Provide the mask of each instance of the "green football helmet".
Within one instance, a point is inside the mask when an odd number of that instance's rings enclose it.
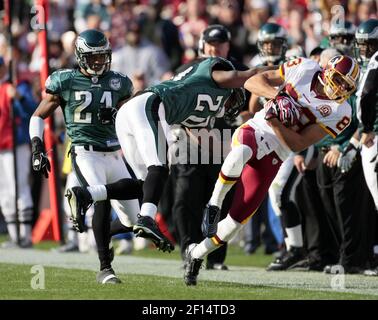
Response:
[[[352,56],[353,55],[353,51],[355,36],[356,27],[352,23],[348,21],[344,21],[343,23],[332,24],[330,29],[329,36],[329,42],[332,48],[334,48],[338,50],[344,54]]]
[[[259,29],[257,43],[260,55],[264,63],[266,62],[270,62],[275,64],[285,59],[285,54],[288,48],[288,38],[287,33],[285,29],[279,25],[274,23],[266,23]]]
[[[359,25],[355,34],[356,42],[355,50],[355,54],[358,59],[360,63],[367,63],[374,54],[378,49],[378,19],[369,19]]]
[[[97,30],[89,29],[79,34],[76,40],[75,45],[75,55],[79,66],[83,69],[90,75],[97,76],[101,75],[105,72],[109,71],[111,63],[111,55],[112,53],[109,41],[103,33]]]

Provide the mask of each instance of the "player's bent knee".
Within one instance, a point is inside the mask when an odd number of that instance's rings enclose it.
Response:
[[[222,173],[230,177],[236,177],[240,176],[244,166],[248,161],[252,157],[253,153],[252,149],[246,145],[240,145],[232,148],[231,152],[229,154],[226,158],[222,166]]]

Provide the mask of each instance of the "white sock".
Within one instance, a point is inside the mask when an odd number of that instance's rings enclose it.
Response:
[[[67,237],[67,242],[71,242],[77,245],[78,241],[78,233],[74,230],[68,230]]]
[[[223,201],[225,197],[234,184],[235,183],[229,184],[225,184],[218,178],[215,185],[211,198],[209,201],[209,204],[217,207],[220,208],[222,207]]]
[[[15,243],[17,243],[17,227],[15,223],[7,223],[7,230],[11,241]]]
[[[297,225],[297,226],[289,228],[285,228],[285,230],[288,236],[288,240],[290,247],[303,247],[303,241],[302,230],[301,225]]]
[[[198,259],[202,259],[207,255],[219,247],[219,245],[217,245],[213,242],[211,238],[206,238],[193,249],[191,253],[192,257]]]
[[[26,223],[20,223],[20,237],[21,239],[25,239],[29,241],[30,240],[31,242],[32,234],[31,236],[32,230],[32,225],[30,223],[24,224]]]
[[[155,218],[157,211],[157,207],[155,204],[146,202],[147,203],[143,203],[141,207],[140,215],[145,216],[149,216],[154,219],[156,219]]]
[[[207,255],[219,247],[224,243],[228,241],[232,238],[242,229],[243,225],[235,220],[228,214],[225,219],[221,220],[218,224],[218,230],[216,236],[211,238],[207,238],[195,247],[192,252],[192,257],[202,259]]]
[[[107,200],[107,191],[105,185],[96,185],[92,186],[88,186],[87,189],[90,193],[94,202]]]
[[[286,246],[286,250],[289,251],[290,249],[290,245],[288,237],[285,237],[284,240]]]
[[[221,208],[224,199],[226,195],[239,178],[246,162],[251,158],[253,153],[250,147],[241,144],[237,146],[233,147],[231,151],[226,158],[222,166],[221,171],[218,178],[213,191],[209,204],[214,205]]]

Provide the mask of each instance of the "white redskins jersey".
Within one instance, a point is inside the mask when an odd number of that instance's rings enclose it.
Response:
[[[340,104],[332,100],[317,96],[313,89],[316,80],[321,70],[320,66],[313,60],[300,57],[286,62],[280,66],[279,70],[282,77],[285,81],[284,86],[285,91],[302,107],[300,111],[301,115],[299,119],[299,124],[291,128],[299,133],[306,127],[317,122],[330,136],[335,137],[343,131],[351,123],[351,107],[347,101]],[[264,118],[266,110],[262,109],[248,122],[260,136],[261,143],[257,142],[260,149],[258,157],[264,156],[274,150],[283,162],[287,158],[291,151],[279,141],[274,132]]]

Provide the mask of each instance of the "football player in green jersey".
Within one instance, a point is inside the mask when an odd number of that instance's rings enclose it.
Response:
[[[361,125],[361,154],[363,170],[366,181],[371,194],[374,200],[376,210],[378,210],[378,158],[377,154],[378,148],[378,91],[377,83],[378,79],[378,19],[368,19],[360,24],[356,31],[356,55],[361,67],[362,73],[357,93],[357,102],[358,114]],[[365,275],[374,276],[378,276],[378,268],[375,264],[375,268],[364,272]],[[375,257],[377,257],[376,247],[375,245]]]
[[[133,226],[134,233],[139,236],[151,239],[159,249],[169,252],[174,249],[173,245],[159,229],[154,219],[159,201],[168,175],[167,148],[172,136],[171,131],[174,125],[181,125],[188,128],[196,128],[213,127],[216,117],[226,117],[231,118],[236,116],[244,102],[237,99],[245,81],[258,72],[277,68],[273,67],[254,68],[244,71],[237,71],[229,60],[217,57],[211,57],[199,63],[190,66],[171,79],[149,88],[124,104],[117,114],[116,121],[116,132],[126,159],[132,168],[138,179],[144,180],[141,211],[137,223]],[[119,190],[111,189],[107,186],[107,198],[92,188],[81,188],[81,191],[89,192],[94,202],[108,199],[120,199],[123,184],[118,184]],[[80,202],[81,198],[76,198]]]
[[[111,183],[124,178],[140,190],[137,180],[133,181],[120,152],[120,146],[116,134],[114,121],[117,110],[132,94],[133,89],[131,81],[127,76],[110,70],[111,58],[111,48],[108,40],[102,32],[90,29],[79,34],[75,44],[75,53],[79,68],[73,69],[58,70],[50,75],[46,82],[46,95],[33,115],[30,122],[30,137],[32,141],[33,166],[34,170],[43,172],[48,178],[49,162],[44,150],[43,143],[44,119],[53,113],[56,108],[61,107],[63,112],[68,134],[72,142],[71,154],[73,169],[82,186],[87,186]],[[100,271],[97,276],[97,281],[101,283],[120,283],[111,266],[113,255],[112,251],[109,247],[110,239],[110,207],[107,201],[96,202],[92,224],[97,246],[100,263]],[[135,200],[121,201],[112,200],[111,204],[117,213],[125,229],[136,222],[139,205],[137,198],[140,194],[133,194],[125,198]],[[80,232],[85,231],[85,222],[84,217],[80,215],[82,210],[77,206],[76,195],[69,188],[67,195],[76,229]],[[84,205],[87,209],[93,202],[84,196]],[[101,189],[97,192],[106,193],[106,189]]]

